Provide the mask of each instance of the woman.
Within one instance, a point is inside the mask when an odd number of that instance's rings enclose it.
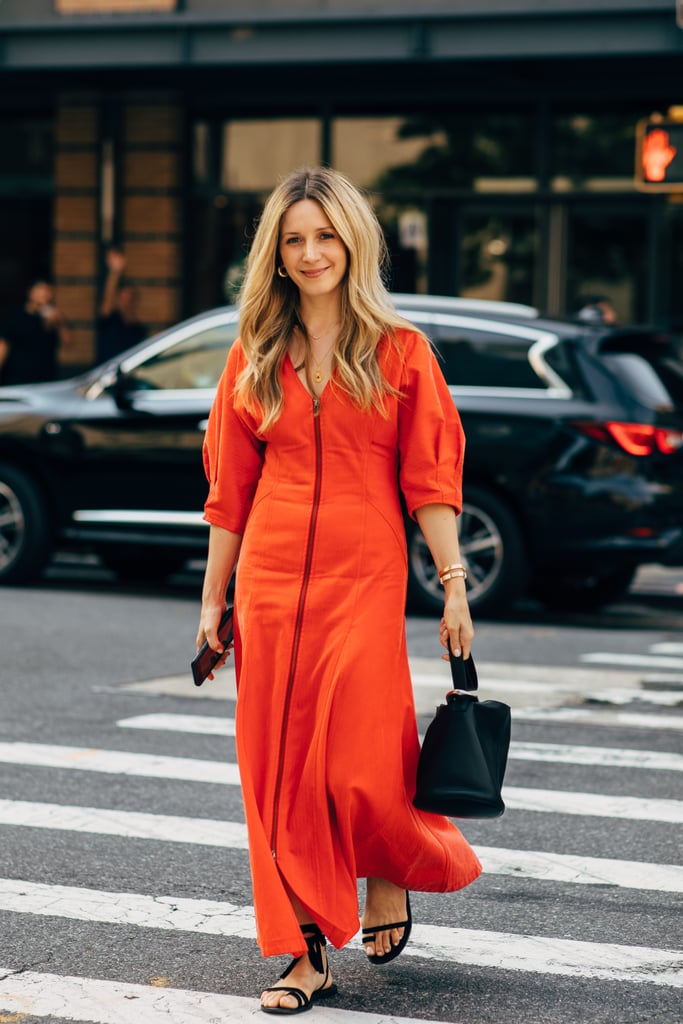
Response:
[[[241,297],[240,339],[231,349],[208,425],[203,456],[210,487],[204,516],[212,526],[197,642],[222,650],[216,631],[237,557],[235,658],[238,683],[236,738],[248,832],[258,941],[264,956],[289,953],[296,957],[277,985],[261,994],[261,1008],[270,1013],[295,1014],[336,991],[326,959],[325,936],[341,948],[358,930],[357,878],[367,878],[363,942],[371,964],[388,963],[406,946],[411,923],[408,890],[453,891],[473,882],[482,868],[467,842],[446,818],[417,811],[412,805],[419,748],[405,636],[407,560],[400,494],[422,529],[437,566],[444,567],[445,603],[439,638],[468,657],[473,636],[456,529],[464,441],[459,418],[427,340],[395,313],[380,277],[385,247],[380,227],[365,198],[345,177],[329,169],[313,168],[292,173],[270,196],[255,234]]]

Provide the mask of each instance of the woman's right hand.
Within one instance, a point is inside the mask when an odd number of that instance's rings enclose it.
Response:
[[[202,606],[196,641],[198,651],[206,640],[209,647],[217,653],[225,654],[216,665],[215,668],[219,668],[224,665],[234,645],[232,642],[224,646],[218,638],[218,629],[225,607],[218,605]],[[214,679],[213,672],[207,678]]]

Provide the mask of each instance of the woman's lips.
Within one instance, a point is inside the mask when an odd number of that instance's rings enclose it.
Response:
[[[309,278],[316,278],[320,276],[325,272],[327,268],[322,268],[314,270],[302,270],[303,275]]]

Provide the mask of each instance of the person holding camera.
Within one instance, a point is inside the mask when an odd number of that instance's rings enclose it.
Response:
[[[34,280],[28,287],[25,303],[9,313],[0,327],[0,384],[5,385],[23,384],[55,380],[57,376],[57,359],[60,346],[71,344],[71,333],[65,318],[55,302],[53,287],[46,278],[41,277]]]

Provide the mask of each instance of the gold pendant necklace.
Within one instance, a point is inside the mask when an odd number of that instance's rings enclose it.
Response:
[[[324,376],[322,366],[328,356],[333,350],[337,341],[336,336],[333,342],[324,354],[322,358],[318,361],[313,373],[313,381],[317,384],[322,383]],[[318,335],[313,335],[304,328],[304,336],[314,341],[318,341],[331,331],[339,327],[341,323],[337,322]]]
[[[331,347],[326,352],[323,357],[317,365],[313,375],[313,380],[317,383],[321,383],[323,379],[322,366],[323,363],[327,357],[333,350],[336,342],[336,338]]]

